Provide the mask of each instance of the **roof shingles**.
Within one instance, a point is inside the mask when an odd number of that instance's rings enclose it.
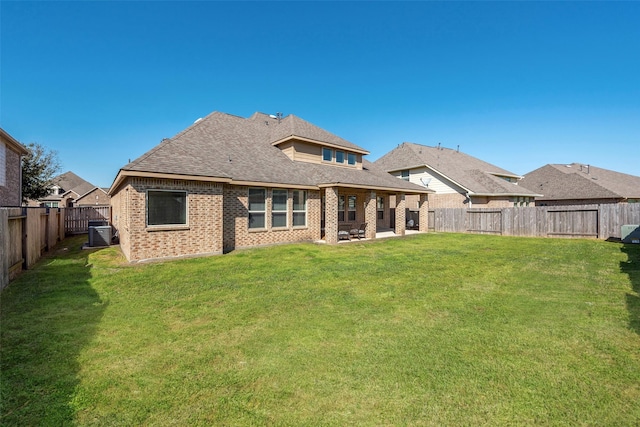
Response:
[[[424,188],[411,183],[402,182],[367,161],[363,170],[293,161],[272,143],[291,136],[309,139],[367,153],[363,149],[297,117],[291,115],[279,120],[261,113],[256,113],[247,119],[219,112],[214,112],[173,137],[163,141],[156,147],[122,168],[123,171],[132,171],[223,178],[235,181],[291,185],[314,186],[332,183],[337,183],[395,189],[417,192],[425,192]]]
[[[640,177],[617,172],[592,166],[584,165],[577,163],[567,164],[548,164],[525,175],[521,181],[521,185],[544,195],[540,200],[567,200],[600,199],[633,199],[640,198]]]
[[[499,177],[520,178],[516,174],[456,150],[440,147],[432,147],[405,142],[375,162],[387,172],[417,168],[426,166],[440,175],[469,191],[478,195],[503,195],[536,196],[535,192]]]

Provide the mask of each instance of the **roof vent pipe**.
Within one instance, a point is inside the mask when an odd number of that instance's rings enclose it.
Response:
[[[440,150],[441,148],[441,144],[439,141],[437,149]]]
[[[457,145],[457,151],[459,154],[459,151],[460,145]]]
[[[278,123],[279,125],[282,118],[283,114],[281,112],[277,112],[276,115],[276,116],[278,120]]]

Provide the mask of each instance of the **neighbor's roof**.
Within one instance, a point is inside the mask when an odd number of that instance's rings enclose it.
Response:
[[[249,119],[219,112],[215,112],[200,120],[170,139],[165,139],[156,147],[122,168],[119,176],[127,172],[159,174],[170,176],[197,177],[239,183],[258,183],[316,188],[328,184],[339,184],[394,189],[401,191],[426,192],[424,188],[410,183],[403,183],[365,160],[363,170],[293,161],[275,145],[292,137],[335,146],[366,154],[366,150],[295,116],[288,116],[279,120],[266,114],[255,113]],[[117,189],[117,177],[110,191]]]
[[[535,192],[514,183],[509,182],[499,177],[521,178],[520,176],[457,150],[441,147],[433,147],[412,143],[405,142],[379,159],[375,163],[388,172],[393,172],[403,170],[426,167],[469,192],[476,195],[500,195],[523,196],[537,196]]]
[[[640,177],[597,167],[578,163],[569,164],[548,164],[525,175],[521,181],[521,185],[544,195],[540,200],[595,199],[604,199],[608,198],[621,199],[631,199],[640,198]]]
[[[83,195],[97,187],[70,171],[64,173],[57,176],[52,179],[52,183],[65,191],[64,194],[51,194],[39,200],[47,201],[45,200],[61,200],[63,195],[72,192],[79,196]]]

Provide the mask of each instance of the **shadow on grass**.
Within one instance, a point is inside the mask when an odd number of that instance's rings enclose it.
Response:
[[[621,262],[620,267],[622,272],[628,274],[634,292],[636,294],[627,294],[626,299],[626,303],[629,314],[629,324],[630,328],[640,335],[640,297],[637,295],[640,295],[640,245],[634,244],[623,244],[620,250],[627,255],[627,260]]]
[[[67,239],[59,244],[31,270],[25,272],[0,293],[0,425],[69,425],[74,423],[74,410],[71,403],[78,381],[80,366],[77,359],[81,351],[91,340],[104,311],[105,307],[90,283],[91,267],[88,263],[89,251],[80,249],[87,236]]]

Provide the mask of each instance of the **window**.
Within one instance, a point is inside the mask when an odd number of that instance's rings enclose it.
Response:
[[[355,221],[356,219],[356,196],[348,196],[348,221]]]
[[[249,188],[249,205],[248,209],[249,213],[249,229],[258,229],[266,227],[265,221],[266,201],[266,189],[262,188]]]
[[[186,191],[154,190],[147,190],[147,226],[170,225],[187,225],[187,195]]]
[[[377,219],[381,220],[384,219],[384,197],[378,197],[377,200]]]
[[[355,165],[356,163],[356,155],[353,153],[348,153],[348,164],[351,165]]]
[[[287,209],[288,191],[285,189],[274,189],[272,193],[272,227],[287,227]]]
[[[322,151],[323,161],[331,162],[333,159],[333,153],[331,149],[327,148],[323,148]]]
[[[409,170],[405,170],[401,171],[401,179],[407,181],[409,181]]]
[[[306,191],[302,190],[293,190],[293,226],[306,226]]]
[[[345,153],[342,151],[336,151],[336,163],[338,163],[343,164],[345,160]]]
[[[340,222],[344,222],[345,220],[345,196],[343,195],[339,195],[338,204],[338,221]]]

